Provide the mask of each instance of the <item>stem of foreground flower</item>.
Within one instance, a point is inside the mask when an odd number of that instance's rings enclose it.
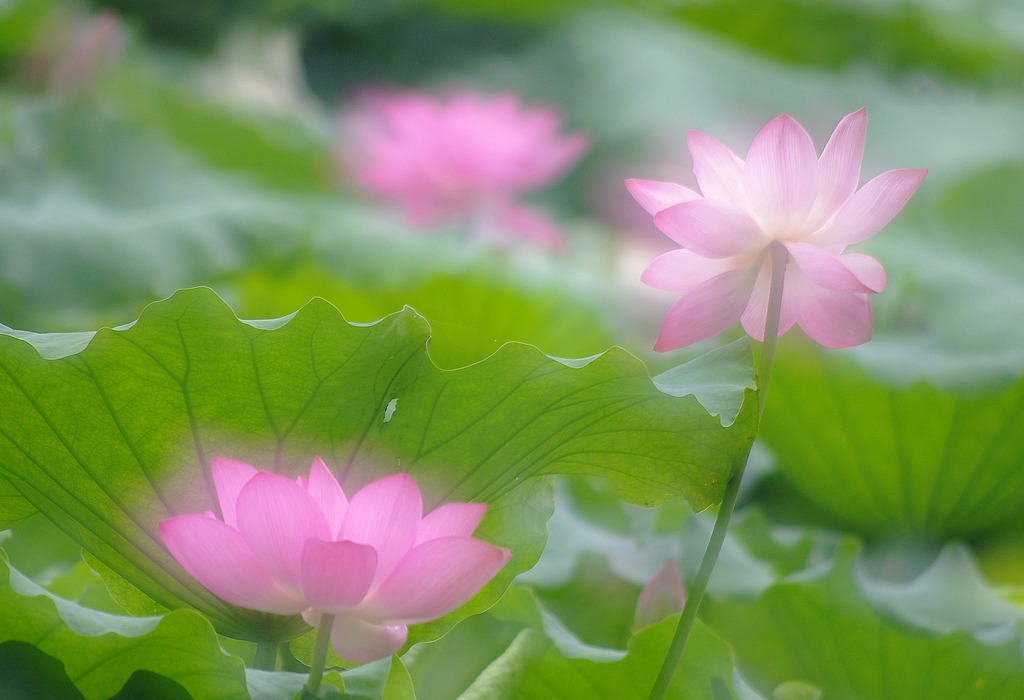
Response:
[[[274,641],[260,641],[256,643],[256,648],[253,666],[255,669],[272,671],[276,669],[278,654],[278,642]]]
[[[309,679],[304,690],[312,697],[319,697],[319,689],[325,669],[327,652],[335,615],[323,614],[318,627],[310,670]]]
[[[679,664],[709,581],[724,542],[729,523],[738,498],[740,484],[747,464],[748,453],[737,465],[727,485],[709,541],[686,601],[675,633],[658,676],[649,694],[649,700],[662,700]],[[788,255],[785,246],[774,241],[769,247],[770,262],[772,272],[767,309],[764,340],[758,370],[758,425],[763,414],[766,392],[772,369],[778,337],[783,286]]]

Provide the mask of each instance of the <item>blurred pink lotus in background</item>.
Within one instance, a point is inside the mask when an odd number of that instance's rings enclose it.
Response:
[[[322,614],[335,615],[330,641],[339,655],[351,662],[368,662],[397,652],[407,640],[407,625],[439,618],[471,599],[506,564],[511,552],[471,537],[488,506],[478,503],[446,503],[423,517],[421,492],[409,474],[397,474],[369,483],[349,499],[320,458],[315,459],[308,478],[290,479],[231,459],[214,459],[212,470],[222,520],[212,513],[179,515],[160,522],[159,531],[172,555],[189,573],[214,594],[235,605],[285,616],[300,613],[310,625],[318,625]]]
[[[862,344],[872,337],[873,315],[867,294],[883,291],[887,279],[881,264],[867,255],[844,252],[847,246],[865,240],[883,228],[907,203],[927,174],[922,168],[885,171],[858,190],[867,123],[865,108],[841,119],[819,159],[808,132],[788,114],[770,121],[753,140],[745,161],[709,135],[691,130],[687,140],[701,194],[679,184],[633,179],[625,182],[632,195],[654,218],[655,226],[683,248],[659,255],[644,272],[641,279],[651,286],[684,293],[666,317],[654,349],[667,351],[711,337],[740,322],[750,336],[763,341],[772,262],[770,248],[784,246],[787,262],[784,281],[779,336],[795,324],[820,345],[836,348]]]
[[[358,184],[372,194],[401,205],[412,223],[421,227],[454,222],[467,227],[474,236],[485,239],[520,238],[548,248],[560,248],[565,242],[559,227],[542,212],[517,201],[524,193],[540,190],[562,177],[582,156],[590,142],[580,133],[560,134],[561,115],[548,107],[525,107],[518,96],[507,92],[488,97],[464,90],[441,97],[418,91],[398,92],[374,91],[363,94],[346,122],[347,132],[340,160],[352,170]]]

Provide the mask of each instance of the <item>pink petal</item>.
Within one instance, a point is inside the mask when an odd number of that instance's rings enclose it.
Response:
[[[652,216],[665,209],[675,204],[700,198],[699,194],[688,188],[675,183],[636,179],[626,179],[625,184],[632,197]]]
[[[444,537],[462,536],[467,537],[473,534],[488,509],[486,503],[459,503],[455,502],[444,504],[436,508],[424,517],[419,526],[416,541],[417,545],[428,540]]]
[[[873,316],[870,303],[865,293],[835,291],[819,287],[807,278],[797,274],[791,278],[787,276],[787,293],[793,305],[796,322],[811,339],[823,346],[831,348],[843,348],[861,344],[870,340],[872,334]]]
[[[768,123],[755,138],[748,152],[743,173],[744,188],[751,213],[767,234],[775,238],[782,238],[803,226],[818,193],[818,161],[812,140],[802,126],[788,115],[782,115]]]
[[[818,195],[810,218],[825,222],[857,189],[857,185],[860,181],[860,166],[864,156],[864,141],[867,135],[868,119],[868,111],[862,108],[851,114],[846,115],[839,123],[818,159]]]
[[[290,595],[279,586],[261,564],[240,533],[219,520],[196,514],[185,514],[162,521],[158,527],[161,536],[173,557],[201,584],[223,600],[239,606],[276,614],[293,615],[308,606],[300,597]]]
[[[693,169],[702,193],[704,197],[719,200],[739,206],[743,204],[743,188],[742,181],[743,161],[727,147],[709,135],[696,131],[690,131],[687,136],[688,147],[693,159]]]
[[[672,308],[663,324],[654,349],[658,351],[665,351],[685,346],[709,338],[726,330],[737,322],[748,301],[754,277],[752,269],[743,268],[721,274],[699,285],[684,295]]]
[[[222,517],[225,523],[232,527],[236,527],[235,504],[239,493],[246,483],[259,472],[247,463],[236,460],[223,458],[214,458],[212,462],[212,474]]]
[[[887,276],[884,269],[880,263],[870,256],[854,253],[848,253],[839,256],[839,260],[852,272],[869,291],[877,293],[883,291],[887,284]]]
[[[305,542],[300,561],[303,592],[310,606],[326,613],[334,613],[346,608],[354,607],[364,598],[374,578],[377,562],[377,553],[372,547],[347,541],[334,542],[312,539]]]
[[[359,606],[359,613],[368,619],[382,622],[408,624],[423,622],[441,617],[469,600],[489,581],[493,578],[509,559],[510,552],[473,538],[465,537],[446,537],[427,541],[411,550],[398,564],[388,577]]]
[[[339,656],[349,661],[357,663],[368,663],[397,653],[406,642],[408,631],[406,625],[380,625],[362,619],[354,614],[339,614],[335,619],[331,635],[332,645]]]
[[[673,205],[655,215],[654,222],[660,230],[681,246],[703,256],[713,258],[723,258],[751,253],[766,245],[768,241],[757,224],[746,212],[715,200],[699,199]]]
[[[348,500],[334,475],[326,466],[322,459],[317,456],[312,463],[308,481],[305,482],[305,486],[310,494],[321,509],[326,519],[332,537],[336,536],[341,526],[348,507]]]
[[[285,588],[298,594],[302,585],[300,560],[305,543],[310,539],[331,540],[331,534],[321,509],[306,489],[286,477],[268,472],[259,472],[240,492],[237,503],[238,528],[255,555],[271,575]]]
[[[871,237],[889,223],[906,204],[922,183],[927,173],[925,169],[898,169],[885,172],[868,182],[841,206],[833,219],[810,239],[817,245],[825,247],[850,245]]]
[[[339,534],[340,538],[372,546],[378,553],[377,582],[386,576],[415,543],[416,535],[422,516],[422,499],[420,491],[414,480],[407,474],[397,474],[373,482],[365,486],[351,498],[345,520]]]
[[[817,285],[831,290],[864,293],[876,291],[863,283],[858,275],[845,264],[843,258],[851,256],[837,256],[809,243],[788,243],[786,247],[791,258],[791,264],[796,264],[802,273]],[[853,261],[870,280],[877,280],[877,271],[881,269],[880,264],[867,256],[861,256]],[[869,269],[863,258],[873,261],[878,270]],[[880,272],[884,282],[884,271]]]
[[[641,274],[641,281],[652,287],[685,293],[714,277],[742,266],[742,258],[706,258],[685,249],[675,249],[657,256]]]

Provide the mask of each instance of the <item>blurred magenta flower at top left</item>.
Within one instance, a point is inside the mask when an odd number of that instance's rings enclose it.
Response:
[[[581,133],[561,134],[562,117],[550,107],[524,106],[518,96],[509,92],[487,96],[464,90],[441,97],[418,91],[372,91],[362,94],[348,120],[342,160],[352,170],[358,184],[371,193],[401,205],[412,223],[422,226],[454,221],[465,224],[477,238],[516,237],[550,248],[558,248],[565,242],[558,226],[542,212],[517,201],[522,194],[544,188],[562,177],[583,155],[590,143]]]
[[[334,615],[330,641],[339,655],[352,662],[368,662],[397,652],[407,640],[407,626],[439,618],[471,599],[507,562],[511,553],[471,536],[487,510],[486,503],[446,503],[424,516],[421,492],[413,479],[404,473],[375,480],[349,498],[320,458],[315,459],[308,476],[294,480],[232,459],[213,459],[212,472],[222,519],[212,513],[179,515],[160,522],[158,530],[174,558],[208,590],[230,603],[259,611],[285,615],[301,614],[308,624],[318,626],[322,615]]]

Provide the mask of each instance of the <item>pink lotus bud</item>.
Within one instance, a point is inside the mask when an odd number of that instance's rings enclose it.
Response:
[[[199,514],[178,515],[160,522],[159,531],[171,554],[189,573],[214,594],[235,605],[276,614],[301,614],[310,625],[317,625],[322,613],[336,616],[330,640],[338,654],[353,662],[368,662],[397,652],[407,640],[407,626],[439,618],[471,599],[505,565],[511,553],[471,536],[485,513],[486,503],[447,503],[423,516],[421,491],[409,474],[399,474],[371,482],[349,498],[320,458],[316,458],[307,478],[290,479],[231,459],[215,459],[211,468],[222,518]]]
[[[655,574],[642,591],[638,600],[633,628],[635,631],[656,623],[682,610],[686,601],[684,586],[678,566],[674,559],[669,558]]]
[[[487,97],[463,90],[442,98],[417,91],[399,92],[373,91],[364,94],[346,121],[348,130],[340,160],[353,171],[357,183],[370,193],[401,205],[412,223],[425,226],[458,219],[478,237],[493,238],[511,235],[549,247],[558,247],[563,241],[557,226],[544,215],[517,202],[521,194],[543,188],[558,179],[580,158],[588,146],[588,139],[580,134],[560,135],[561,117],[553,109],[523,106],[518,96],[508,93]]]
[[[750,336],[763,340],[772,263],[769,247],[780,244],[787,252],[779,336],[796,324],[818,344],[835,348],[861,344],[870,339],[874,319],[867,294],[883,291],[887,275],[877,260],[862,254],[845,252],[846,247],[872,237],[898,213],[916,191],[927,173],[922,168],[885,171],[858,189],[867,123],[867,111],[862,109],[842,119],[819,157],[805,128],[787,114],[770,121],[754,139],[744,160],[709,135],[691,130],[687,137],[700,193],[674,183],[627,179],[626,186],[662,232],[682,247],[658,256],[640,277],[646,284],[683,294],[664,321],[655,349],[670,350],[711,337],[740,322]]]

